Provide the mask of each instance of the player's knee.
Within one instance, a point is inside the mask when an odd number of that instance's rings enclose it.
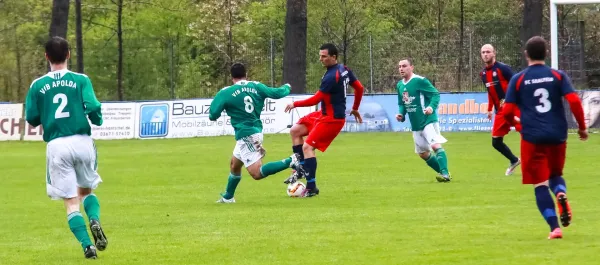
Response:
[[[254,166],[252,166],[248,168],[248,172],[254,180],[259,180],[263,178],[262,175],[262,173],[260,171],[260,167]]]
[[[83,188],[79,187],[78,190],[78,194],[80,198],[82,198],[92,193],[92,189],[90,188]]]
[[[425,160],[429,159],[430,155],[430,152],[427,151],[427,152],[420,153],[418,154],[420,158],[423,158],[421,159]]]
[[[302,147],[304,155],[305,155],[306,158],[307,154],[312,154],[314,152],[315,148],[309,144],[305,142]]]
[[[290,130],[290,134],[292,138],[302,137],[303,136],[307,134],[307,130],[306,126],[299,124],[297,124],[293,126],[292,127]]]
[[[547,180],[536,184],[534,184],[534,188],[535,188],[543,186],[547,186],[545,187],[549,186],[549,181]]]
[[[68,214],[79,211],[80,209],[80,201],[78,197],[74,197],[76,198],[66,198],[64,199],[64,203],[67,213]]]

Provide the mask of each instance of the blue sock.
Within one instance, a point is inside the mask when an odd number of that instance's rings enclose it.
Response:
[[[557,218],[554,201],[550,192],[547,186],[540,186],[535,188],[536,203],[540,212],[550,227],[552,232],[555,228],[559,228],[558,218]]]
[[[561,176],[552,176],[549,180],[549,186],[552,191],[555,195],[561,192],[564,193],[566,193],[566,184],[564,178]]]
[[[304,168],[307,173],[306,179],[307,181],[307,189],[312,190],[316,189],[316,176],[317,162],[316,157],[312,157],[304,160]]]
[[[303,146],[304,145],[296,145],[292,146],[293,153],[296,153],[300,155],[300,159],[301,165],[304,161]]]

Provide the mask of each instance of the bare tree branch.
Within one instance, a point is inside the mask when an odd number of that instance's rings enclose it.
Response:
[[[116,29],[112,27],[104,25],[105,24],[98,23],[91,20],[85,20],[85,22],[87,22],[91,24],[99,26],[110,29],[111,30],[116,32]]]
[[[82,4],[82,8],[90,9],[95,10],[105,10],[115,12],[117,12],[117,10],[109,8],[110,7],[96,6],[92,5],[88,5]]]

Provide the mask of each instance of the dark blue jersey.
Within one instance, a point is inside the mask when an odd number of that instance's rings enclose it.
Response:
[[[341,64],[337,64],[327,68],[327,70],[322,79],[321,85],[319,90],[325,94],[321,103],[322,114],[326,116],[330,116],[336,119],[345,119],[346,101],[346,93],[348,85],[351,84],[357,80],[355,76],[350,69]]]
[[[505,96],[508,84],[513,75],[511,68],[507,65],[503,63],[499,62],[495,62],[492,66],[486,66],[480,73],[480,77],[488,92],[488,97],[489,101],[488,110],[491,111],[493,106],[497,112],[500,108],[501,102],[505,100]]]
[[[522,128],[521,132],[523,140],[537,144],[559,144],[565,142],[567,138],[568,126],[562,99],[565,95],[575,92],[567,75],[560,71],[555,70],[545,65],[537,64],[528,67],[514,76],[510,81],[505,102],[516,104],[520,111]]]

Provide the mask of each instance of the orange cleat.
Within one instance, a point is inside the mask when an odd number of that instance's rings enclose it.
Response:
[[[572,218],[572,212],[565,193],[561,192],[556,195],[560,219],[561,222],[564,228],[570,225]]]

